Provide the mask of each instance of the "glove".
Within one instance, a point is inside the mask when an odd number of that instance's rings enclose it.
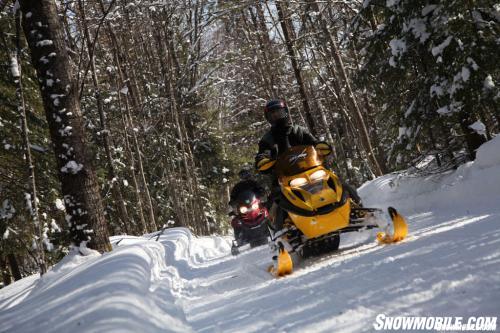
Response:
[[[256,169],[260,172],[266,171],[272,168],[274,165],[276,161],[272,159],[269,153],[262,153],[257,155],[256,159],[256,163],[255,165]]]

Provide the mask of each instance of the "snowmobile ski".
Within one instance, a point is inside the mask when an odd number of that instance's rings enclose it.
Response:
[[[293,262],[291,257],[288,251],[286,250],[281,242],[278,242],[279,249],[278,254],[275,259],[275,265],[271,265],[268,270],[273,276],[278,277],[287,275],[292,273],[293,267]]]
[[[403,216],[398,213],[393,207],[389,207],[388,211],[391,218],[393,229],[393,233],[391,234],[389,229],[390,225],[387,226],[384,232],[377,232],[377,239],[380,243],[385,244],[389,244],[399,242],[403,240],[407,236],[408,232],[408,226]]]

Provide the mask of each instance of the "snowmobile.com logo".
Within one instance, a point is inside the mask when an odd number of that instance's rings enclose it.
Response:
[[[470,317],[466,318],[462,317],[404,317],[400,316],[396,317],[390,317],[383,314],[378,314],[373,325],[375,330],[399,330],[397,331],[408,330],[437,331],[495,331],[497,326],[497,317]]]

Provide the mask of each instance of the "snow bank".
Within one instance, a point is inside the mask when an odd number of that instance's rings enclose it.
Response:
[[[457,213],[477,212],[485,209],[498,207],[500,202],[500,135],[484,144],[477,150],[477,156],[475,161],[464,164],[456,170],[443,174],[424,177],[404,177],[398,174],[389,174],[366,183],[358,190],[366,206],[393,206],[400,209],[407,214],[418,213],[424,211],[433,211],[450,208]]]
[[[0,332],[187,332],[191,332],[192,328],[188,325],[182,308],[176,300],[176,294],[186,287],[186,277],[190,278],[199,266],[219,257],[227,255],[230,251],[230,243],[222,237],[195,237],[185,228],[167,229],[163,234],[153,234],[142,237],[126,236],[115,236],[110,238],[115,250],[102,255],[94,251],[83,257],[76,251],[69,254],[53,267],[41,278],[35,275],[24,279],[6,287],[0,291]]]
[[[169,289],[158,285],[166,268],[165,248],[157,242],[136,238],[135,244],[119,247],[110,253],[83,257],[76,254],[70,254],[40,279],[28,278],[31,284],[28,290],[25,284],[16,283],[1,290],[3,295],[7,294],[0,304],[0,332],[157,332],[161,331],[178,332],[191,332],[190,327],[185,322],[182,310],[175,304],[175,300]],[[15,300],[22,297],[22,301]]]

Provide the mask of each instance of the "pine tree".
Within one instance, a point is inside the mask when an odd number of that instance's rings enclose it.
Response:
[[[374,92],[376,103],[384,109],[382,116],[391,119],[391,128],[385,125],[385,129],[393,138],[398,137],[398,144],[392,147],[393,162],[409,162],[420,156],[433,152],[439,159],[449,160],[455,166],[457,157],[465,147],[470,160],[474,158],[475,151],[487,138],[476,130],[483,113],[491,117],[498,109],[498,89],[494,84],[499,78],[498,66],[492,60],[498,52],[499,20],[493,1],[442,1],[438,3],[430,1],[404,1],[388,1],[382,6],[365,0],[363,14],[369,18],[375,12],[374,20],[380,22],[374,31],[367,29],[358,33],[358,43],[363,44],[364,66],[360,79],[368,89],[371,82],[379,82]]]

